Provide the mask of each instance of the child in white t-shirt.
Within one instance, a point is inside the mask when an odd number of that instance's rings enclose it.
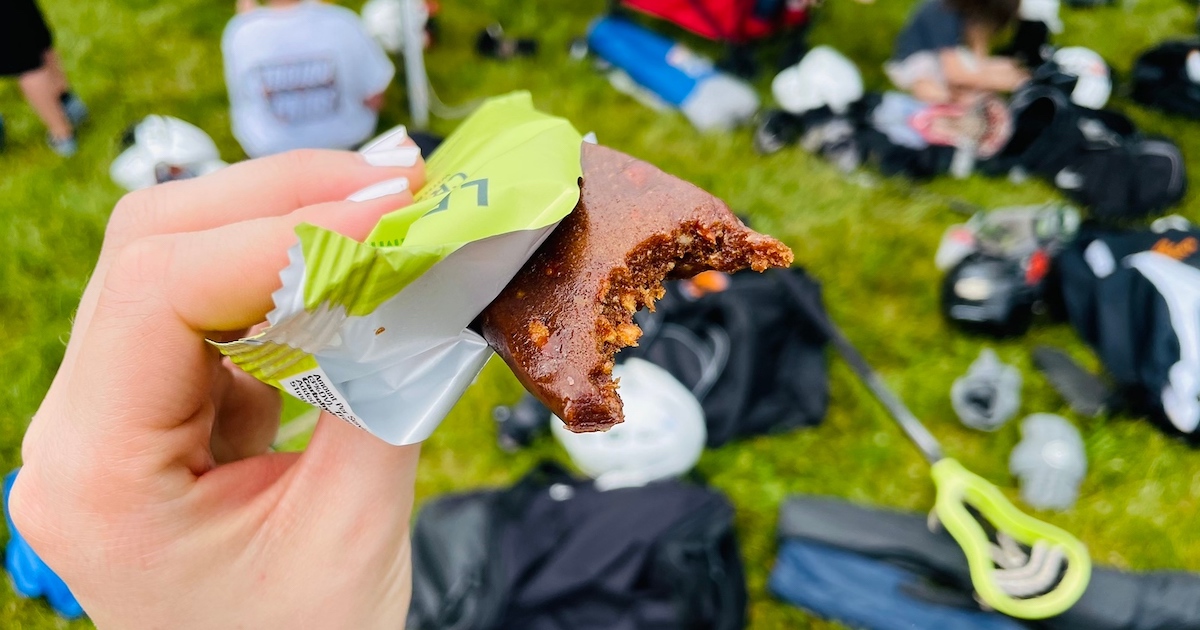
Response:
[[[228,23],[222,41],[226,81],[230,100],[233,133],[249,156],[256,157],[299,148],[351,149],[374,135],[384,92],[396,72],[390,58],[365,31],[356,13],[348,9],[311,0],[268,0],[262,7],[249,0],[239,0],[239,14]]]

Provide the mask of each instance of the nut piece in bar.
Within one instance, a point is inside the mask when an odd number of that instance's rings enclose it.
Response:
[[[718,198],[653,166],[609,148],[586,143],[582,147],[582,181],[580,201],[479,319],[483,335],[523,384],[575,432],[601,431],[623,421],[622,403],[611,375],[616,351],[636,344],[642,331],[633,321],[633,313],[663,296],[663,279],[691,277],[708,269],[731,273],[748,267],[757,271],[790,265],[794,254],[781,242],[747,228]]]

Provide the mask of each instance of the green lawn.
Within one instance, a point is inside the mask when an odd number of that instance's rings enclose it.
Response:
[[[952,195],[987,207],[1044,201],[1055,194],[1045,186],[979,179],[935,181],[916,193],[900,181],[864,188],[795,148],[763,159],[751,150],[750,133],[700,136],[678,115],[658,115],[616,92],[585,64],[568,60],[565,49],[606,2],[552,2],[548,0],[443,1],[440,43],[427,57],[432,82],[450,104],[516,89],[531,89],[538,106],[596,132],[601,141],[657,164],[715,193],[795,249],[798,261],[824,281],[829,310],[890,383],[964,464],[1008,489],[1016,486],[1006,469],[1008,453],[1019,438],[1015,422],[992,436],[962,429],[949,409],[948,388],[987,342],[951,331],[938,316],[933,253],[944,227],[961,219],[940,200]],[[0,372],[0,470],[18,465],[21,435],[60,362],[70,318],[102,238],[105,221],[120,192],[106,177],[122,129],[149,112],[177,115],[209,131],[229,161],[243,157],[230,135],[218,42],[234,3],[189,0],[161,3],[150,0],[43,0],[69,74],[94,113],[76,158],[63,161],[42,145],[42,130],[10,82],[0,85],[0,109],[9,123],[9,147],[0,157]],[[922,510],[933,501],[926,466],[843,364],[833,361],[832,406],[821,428],[737,443],[704,455],[700,471],[735,502],[751,595],[751,628],[831,627],[772,600],[764,589],[774,550],[773,534],[777,505],[792,492],[831,494],[862,502]],[[1075,419],[1085,435],[1091,465],[1078,506],[1069,513],[1041,515],[1079,535],[1100,563],[1137,569],[1200,569],[1200,454],[1164,437],[1143,421]],[[492,362],[425,448],[417,492],[422,500],[440,493],[512,481],[541,456],[563,456],[548,442],[515,457],[496,449],[491,406],[516,399],[520,388],[501,363]],[[1063,12],[1067,27],[1061,43],[1090,45],[1126,72],[1136,52],[1159,40],[1188,33],[1195,17],[1192,5],[1178,0],[1127,0],[1125,7]],[[833,45],[861,63],[868,86],[882,87],[880,66],[911,2],[890,0],[867,6],[841,0],[827,0],[812,37]],[[1035,342],[1065,345],[1093,367],[1096,361],[1065,326],[1042,325],[1024,340],[990,344],[1025,371],[1023,413],[1045,411],[1069,414],[1044,380],[1031,370],[1028,350]],[[537,36],[544,47],[539,59],[502,63],[480,60],[472,52],[475,33],[498,18],[511,34]],[[1200,125],[1149,113],[1118,98],[1115,104],[1149,131],[1172,135],[1181,143],[1193,173],[1200,173]],[[87,627],[58,621],[45,605],[18,599],[0,586],[0,628]],[[403,90],[392,89],[384,124],[404,121]],[[1195,194],[1185,200],[1183,214],[1200,221]],[[438,120],[433,128],[445,134],[455,123]]]

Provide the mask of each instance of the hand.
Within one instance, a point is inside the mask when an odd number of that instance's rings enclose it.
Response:
[[[425,172],[416,151],[402,134],[372,152],[372,165],[359,153],[302,151],[238,164],[206,177],[161,185],[126,196],[113,211],[95,272],[84,293],[63,363],[24,439],[23,466],[9,503],[18,529],[53,570],[64,579],[98,626],[121,628],[402,628],[411,590],[408,532],[418,447],[395,447],[323,413],[306,453],[268,453],[279,419],[279,394],[226,362],[205,339],[230,339],[264,321],[298,223],[313,223],[361,241],[383,214],[412,202],[398,177],[419,188]],[[395,192],[364,201],[342,201],[355,190],[386,181],[356,198]]]
[[[1004,92],[1012,92],[1031,79],[1030,73],[1014,60],[1007,58],[992,58],[988,72],[992,73],[999,89]]]
[[[990,57],[974,55],[962,49],[947,49],[940,52],[941,66],[946,80],[952,90],[975,92],[1011,92],[1029,79],[1029,74],[1012,59],[1000,57]],[[963,102],[958,97],[957,102]]]

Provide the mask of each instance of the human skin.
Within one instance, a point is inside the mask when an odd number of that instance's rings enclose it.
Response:
[[[946,79],[952,89],[962,91],[1011,92],[1029,79],[1029,74],[1012,59],[989,56],[990,41],[997,29],[988,26],[969,22],[965,28],[966,48],[970,51],[970,55],[965,55],[959,50],[943,50],[939,54]]]
[[[911,88],[913,96],[922,101],[935,104],[952,103],[969,106],[977,101],[983,94],[1012,92],[1029,79],[1029,73],[1011,58],[989,56],[990,41],[996,29],[983,25],[972,23],[966,26],[964,47],[940,50],[938,55],[945,82],[926,79],[918,80]]]
[[[60,101],[60,96],[69,88],[55,52],[51,49],[46,51],[43,56],[44,62],[42,66],[21,75],[18,81],[25,98],[46,126],[51,136],[58,140],[64,140],[73,136],[74,132]]]
[[[412,202],[408,191],[362,201],[344,201],[348,195],[373,184],[407,177],[413,191],[423,183],[423,164],[402,134],[371,165],[361,154],[332,151],[299,151],[238,164],[203,178],[160,185],[123,198],[112,214],[95,271],[83,295],[62,364],[24,439],[22,469],[10,499],[13,522],[39,555],[64,579],[99,628],[402,628],[411,590],[409,528],[418,446],[395,447],[324,413],[305,453],[268,452],[279,421],[280,395],[225,361],[207,340],[234,338],[264,321],[298,223],[313,223],[362,240],[383,214]]]

